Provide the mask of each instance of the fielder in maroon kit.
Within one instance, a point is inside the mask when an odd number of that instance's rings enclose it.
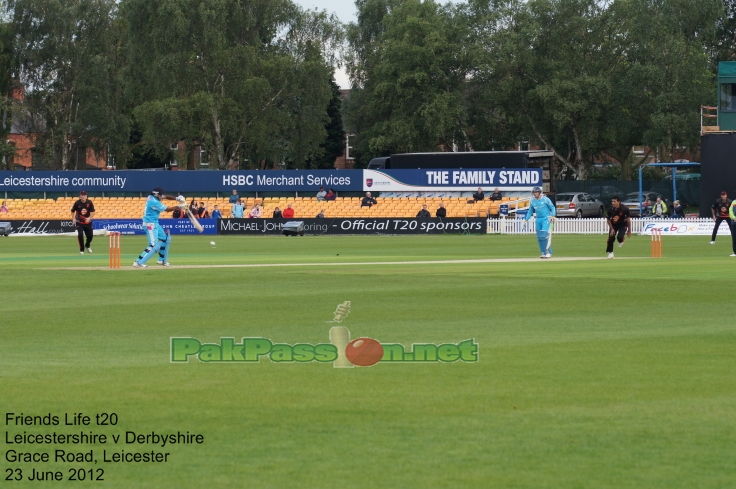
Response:
[[[77,229],[80,254],[83,255],[85,247],[89,253],[92,253],[91,244],[93,237],[93,229],[92,218],[94,217],[95,209],[93,204],[87,197],[87,192],[83,190],[80,193],[80,197],[74,204],[71,210],[73,223]]]
[[[728,198],[726,191],[722,191],[720,198],[715,201],[711,206],[712,212],[712,217],[715,222],[710,243],[712,245],[714,245],[720,225],[725,220],[730,230],[732,230],[733,223],[729,215],[729,211],[732,203],[732,200]]]

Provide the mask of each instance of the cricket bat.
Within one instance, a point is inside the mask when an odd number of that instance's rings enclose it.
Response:
[[[554,226],[555,221],[554,220],[550,222],[550,223],[548,235],[548,239],[546,247],[546,251],[548,254],[552,243],[552,237]]]
[[[197,219],[189,209],[187,208],[186,210],[186,214],[192,224],[199,233],[203,233],[203,228],[202,226]]]

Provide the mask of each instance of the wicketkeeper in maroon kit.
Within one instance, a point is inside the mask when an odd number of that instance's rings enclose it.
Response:
[[[93,228],[92,219],[95,213],[95,209],[93,203],[87,197],[87,191],[81,190],[79,196],[80,198],[75,202],[71,209],[72,216],[72,220],[77,230],[78,235],[79,251],[80,255],[84,254],[85,247],[88,253],[92,254],[91,244],[93,237]]]

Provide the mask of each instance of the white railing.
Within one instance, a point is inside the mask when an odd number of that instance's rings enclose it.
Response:
[[[509,215],[516,215],[517,212],[526,212],[531,203],[531,197],[520,198],[520,199],[503,202],[502,201],[501,205],[508,205]]]
[[[609,229],[605,218],[587,218],[583,219],[567,218],[559,218],[555,220],[554,234],[607,234]],[[527,223],[523,219],[507,218],[488,218],[487,223],[487,234],[535,234],[535,219],[530,219]],[[637,234],[641,233],[646,223],[656,222],[660,224],[670,223],[675,224],[679,223],[698,224],[709,224],[712,230],[713,220],[705,218],[667,219],[631,218],[632,233]]]

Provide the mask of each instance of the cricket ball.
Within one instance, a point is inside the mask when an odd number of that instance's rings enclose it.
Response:
[[[351,363],[358,366],[370,366],[374,365],[380,361],[384,353],[382,345],[376,340],[369,338],[358,338],[348,343],[345,352],[346,356]]]

